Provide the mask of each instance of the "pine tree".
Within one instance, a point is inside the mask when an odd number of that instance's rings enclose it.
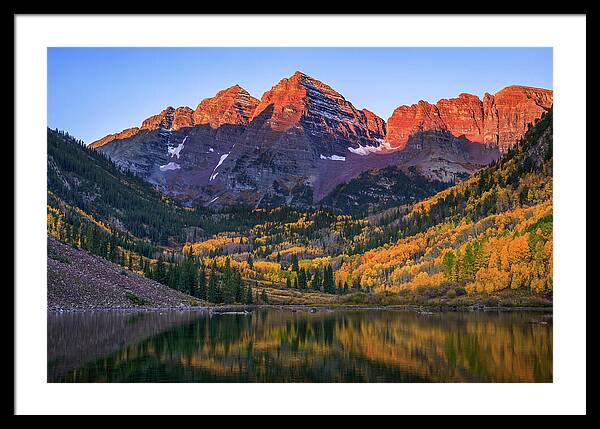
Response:
[[[335,282],[334,280],[332,267],[329,265],[324,268],[324,273],[323,286],[324,292],[329,293],[335,293]]]
[[[216,265],[214,262],[210,273],[208,287],[207,297],[209,302],[216,303],[220,303],[220,296],[219,292],[218,281],[216,271]]]
[[[186,279],[187,283],[186,291],[192,296],[196,296],[197,292],[198,283],[197,274],[197,269],[195,265],[193,256],[190,252],[184,266],[185,266]]]
[[[177,276],[176,289],[182,292],[187,292],[189,287],[188,282],[186,266],[185,264],[180,265],[178,264],[174,268],[177,273]]]
[[[156,264],[154,272],[154,279],[159,282],[163,284],[167,284],[167,279],[165,267],[161,257],[160,256]],[[149,271],[149,264],[147,264],[147,267]]]
[[[321,275],[320,269],[317,267],[311,283],[312,288],[316,291],[320,291],[321,289],[322,284]]]
[[[117,249],[116,240],[114,234],[111,234],[109,244],[108,250],[109,254],[109,260],[114,263],[117,261]]]
[[[292,271],[297,272],[299,271],[299,265],[297,255],[294,253],[291,258],[291,263]]]
[[[235,302],[239,303],[243,303],[245,300],[245,292],[240,272],[236,270],[234,275],[235,291]]]
[[[226,258],[224,271],[223,286],[223,301],[228,304],[231,304],[235,302],[236,294],[236,288],[234,276],[231,267],[229,258]]]
[[[299,290],[303,290],[307,289],[307,284],[306,273],[304,269],[300,269],[300,270],[298,273],[298,288]]]
[[[198,282],[197,297],[203,300],[207,300],[207,285],[206,272],[204,266],[202,266],[198,276]]]
[[[150,278],[154,278],[153,274],[148,268],[143,257],[141,255],[140,258],[140,268],[144,277]]]
[[[253,303],[253,293],[252,288],[250,284],[249,283],[246,291],[245,304],[250,305],[254,304]]]

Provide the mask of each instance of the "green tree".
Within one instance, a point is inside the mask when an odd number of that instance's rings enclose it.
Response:
[[[328,265],[324,268],[323,279],[323,288],[324,292],[329,293],[335,293],[335,284],[332,266]]]
[[[246,296],[246,295],[243,283],[240,272],[236,270],[234,274],[235,294],[235,302],[242,303],[244,303]]]
[[[307,289],[307,284],[306,273],[304,269],[300,269],[300,270],[298,273],[298,288],[299,290],[303,290]]]
[[[199,272],[198,278],[198,282],[197,297],[201,299],[206,300],[207,298],[207,286],[206,271],[204,266],[202,266]]]
[[[297,272],[299,271],[299,265],[297,255],[294,253],[291,258],[291,263],[292,271]]]
[[[213,262],[213,266],[211,268],[208,285],[208,290],[207,295],[208,301],[213,303],[217,303],[221,302],[218,281],[216,271],[216,263]]]
[[[449,281],[453,281],[453,274],[455,269],[456,259],[454,252],[448,251],[444,254],[443,261],[443,267],[445,279]]]
[[[235,302],[236,294],[236,287],[234,274],[230,264],[230,259],[226,257],[223,279],[223,301],[228,304],[231,304]]]
[[[469,281],[474,279],[474,262],[475,260],[471,244],[467,244],[463,258],[463,268],[462,272],[465,280]]]
[[[159,257],[156,264],[154,275],[154,279],[163,284],[167,283],[166,271],[164,263],[162,259],[162,256],[159,256]],[[149,269],[149,264],[148,267]]]
[[[251,286],[249,282],[246,292],[245,303],[245,304],[250,305],[254,304],[253,303],[253,291]]]
[[[311,283],[312,288],[316,291],[317,291],[321,290],[322,282],[320,269],[317,267]]]

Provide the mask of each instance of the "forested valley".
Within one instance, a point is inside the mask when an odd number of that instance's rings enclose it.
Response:
[[[302,294],[307,302],[358,304],[467,304],[482,300],[491,305],[552,305],[552,113],[551,109],[532,126],[522,139],[498,161],[462,182],[414,204],[392,207],[377,213],[343,213],[320,207],[304,210],[288,207],[265,209],[238,208],[215,211],[200,207],[186,207],[167,197],[143,180],[113,164],[108,158],[64,132],[48,129],[48,234],[64,243],[91,253],[165,285],[211,303],[243,304],[285,302],[286,291]]]

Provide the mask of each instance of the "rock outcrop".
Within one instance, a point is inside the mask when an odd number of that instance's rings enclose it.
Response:
[[[138,133],[140,129],[137,127],[133,127],[124,130],[118,133],[110,134],[94,142],[89,145],[90,148],[98,148],[114,140],[121,139],[126,139],[131,137]]]
[[[386,141],[392,149],[401,150],[405,148],[410,137],[418,132],[431,131],[446,131],[457,137],[463,136],[472,142],[494,145],[503,153],[515,144],[525,133],[529,124],[534,123],[547,110],[552,106],[553,99],[551,90],[521,86],[509,86],[492,95],[486,93],[482,102],[477,96],[464,93],[453,99],[441,99],[435,105],[422,100],[412,106],[399,106],[388,120]]]
[[[484,126],[483,139],[485,143],[497,145],[501,152],[505,152],[517,142],[525,133],[530,125],[540,118],[542,114],[553,105],[553,91],[544,89],[521,86],[509,86],[492,95],[485,93],[483,104],[484,116]]]
[[[254,112],[259,102],[256,98],[252,97],[247,91],[238,85],[235,85],[227,89],[219,92],[213,97],[208,98],[200,102],[193,114],[193,123],[199,125],[208,124],[213,128],[217,128],[225,124],[241,125],[246,125]]]

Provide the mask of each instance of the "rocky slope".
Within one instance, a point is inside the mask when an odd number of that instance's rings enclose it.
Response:
[[[465,94],[433,104],[422,101],[414,105],[398,107],[387,122],[367,109],[360,110],[329,86],[299,71],[275,84],[259,101],[237,84],[199,103],[195,110],[187,107],[168,107],[159,114],[146,119],[139,128],[132,128],[105,137],[89,145],[109,156],[114,162],[159,187],[162,191],[187,203],[216,207],[244,204],[253,207],[292,205],[303,207],[317,204],[339,184],[353,179],[366,170],[394,165],[404,170],[412,167],[426,179],[451,183],[461,180],[497,158],[517,141],[535,119],[552,104],[552,91],[518,86],[507,87],[494,95],[486,94],[483,101],[473,95]]]
[[[48,299],[47,304],[49,310],[68,309],[115,308],[166,307],[188,307],[192,305],[200,305],[199,301],[194,298],[154,281],[122,268],[101,258],[91,255],[86,252],[61,243],[49,236],[47,240],[48,250],[47,270],[48,290]]]

